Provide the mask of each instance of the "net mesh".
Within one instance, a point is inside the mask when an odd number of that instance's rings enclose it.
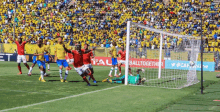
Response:
[[[141,25],[135,24],[136,25],[131,25],[130,30],[130,40],[129,51],[126,52],[129,53],[129,65],[131,69],[132,75],[137,75],[138,73],[141,77],[140,79],[141,85],[154,87],[171,88],[175,89],[180,88],[186,87],[194,84],[198,82],[196,71],[196,69],[198,66],[197,61],[200,45],[200,41],[193,37],[189,36],[175,34],[169,33],[159,30],[152,29]],[[161,57],[161,72],[159,69],[160,63],[160,55]],[[161,52],[161,56],[160,53],[160,47],[162,47]],[[162,44],[160,44],[161,40],[162,37]],[[141,70],[139,73],[136,71]],[[128,43],[125,44],[128,45]]]

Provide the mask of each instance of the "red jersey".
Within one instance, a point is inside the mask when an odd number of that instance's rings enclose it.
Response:
[[[86,64],[91,64],[91,56],[93,56],[92,50],[91,52],[84,54],[83,55],[83,63]]]
[[[80,51],[83,53],[79,54],[80,53],[76,50],[72,50],[74,61],[73,66],[77,68],[83,66],[83,55],[85,51],[83,50]]]
[[[121,56],[121,60],[125,60],[126,55],[126,51],[124,50],[125,51],[120,50],[119,52],[118,50],[118,54],[122,55]]]
[[[18,41],[15,41],[15,42],[17,45],[17,49],[18,55],[24,55],[24,50],[26,42],[27,41],[23,41],[20,45]]]
[[[73,59],[73,54],[71,53],[66,54],[68,55],[69,59]]]

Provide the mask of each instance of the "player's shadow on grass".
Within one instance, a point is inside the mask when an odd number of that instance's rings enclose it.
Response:
[[[48,82],[54,82],[59,81],[60,83],[60,80],[48,80]]]
[[[52,71],[60,71],[58,70],[49,70]]]
[[[41,74],[34,73],[32,74],[30,75],[39,75]]]
[[[49,77],[61,77],[59,76],[46,76]]]
[[[85,82],[83,81],[68,81],[73,83],[74,82],[78,83],[79,82]]]

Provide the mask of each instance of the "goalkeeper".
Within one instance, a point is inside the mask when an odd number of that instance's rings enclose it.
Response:
[[[128,84],[132,84],[139,85],[141,84],[141,77],[139,73],[140,71],[144,72],[144,69],[139,69],[135,72],[137,72],[137,75],[136,76],[132,76],[128,75]],[[110,79],[107,78],[101,81],[104,82],[114,83],[123,84],[125,81],[125,75],[122,76],[118,78]]]

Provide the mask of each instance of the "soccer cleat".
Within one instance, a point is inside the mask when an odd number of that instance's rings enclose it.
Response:
[[[89,84],[88,82],[87,86],[91,86],[90,82]]]
[[[122,73],[119,73],[119,77],[121,74]]]
[[[109,77],[112,77],[112,75],[109,75]]]
[[[31,73],[29,73],[28,76],[31,76]]]
[[[111,83],[112,83],[112,80],[111,79],[107,79],[108,82]]]
[[[69,70],[72,70],[71,66],[70,68],[69,66]]]
[[[41,75],[39,78],[39,81],[41,81]]]
[[[108,78],[107,78],[103,80],[101,81],[103,82],[107,82]]]
[[[42,80],[40,81],[42,82],[46,82],[46,80],[44,79]]]
[[[47,70],[50,71],[50,69]]]
[[[64,82],[68,82],[68,81],[64,79],[63,83]]]
[[[94,79],[93,83],[97,83],[96,79],[95,81]]]
[[[20,72],[16,75],[21,75],[23,73],[21,72]]]
[[[46,77],[50,76],[50,74],[44,74],[44,77]]]
[[[64,80],[62,79],[59,80],[62,82],[64,82]]]
[[[117,77],[121,77],[119,76],[116,74],[116,75],[113,76]]]

